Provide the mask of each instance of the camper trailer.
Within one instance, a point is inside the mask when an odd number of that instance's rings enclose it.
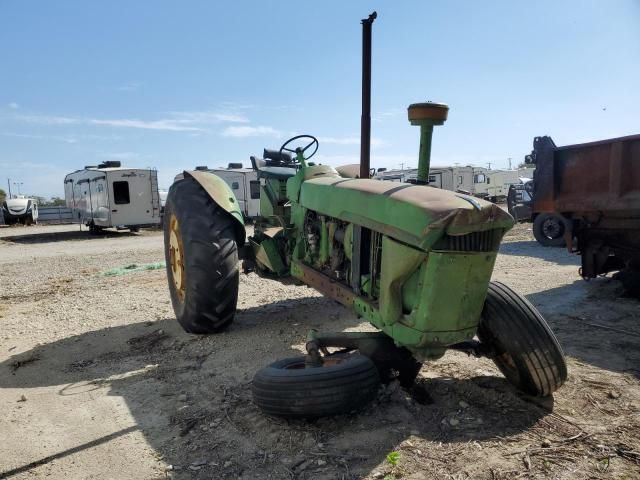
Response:
[[[483,183],[486,181],[485,174],[487,170],[481,167],[463,166],[455,166],[453,167],[432,167],[429,172],[428,185],[439,188],[452,191],[459,191],[475,195],[478,183]],[[415,183],[417,176],[417,169],[406,169],[402,170],[386,170],[381,172],[377,172],[373,178],[382,180],[411,183]]]
[[[37,222],[38,216],[38,207],[37,202],[33,199],[21,195],[10,198],[6,198],[2,205],[2,215],[6,224],[9,225],[20,223],[26,225],[30,225]]]
[[[97,166],[89,166],[67,175],[64,180],[66,206],[71,209],[74,221],[88,226],[91,233],[97,233],[106,228],[129,229],[137,232],[140,227],[154,226],[159,225],[161,207],[157,181],[157,172],[151,169],[122,168],[120,162],[106,162]]]
[[[216,168],[209,168],[206,166],[197,166],[194,170],[201,171],[207,171],[215,174],[226,182],[232,189],[240,206],[244,216],[248,219],[254,218],[259,215],[260,199],[260,182],[258,179],[256,170],[248,168],[243,168],[243,163],[229,163],[227,168],[220,167]],[[175,177],[175,181],[179,180],[183,178],[183,174],[179,174]]]
[[[507,198],[510,185],[519,183],[519,174],[518,170],[509,170],[493,169],[484,171],[482,176],[477,176],[476,181],[474,194],[479,197],[488,199],[493,202],[502,201]]]

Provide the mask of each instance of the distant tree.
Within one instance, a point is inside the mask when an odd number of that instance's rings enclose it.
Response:
[[[58,197],[52,197],[48,203],[46,204],[49,206],[66,206],[66,202],[65,199]]]
[[[2,189],[0,189],[0,204],[5,201],[6,196],[6,192]]]

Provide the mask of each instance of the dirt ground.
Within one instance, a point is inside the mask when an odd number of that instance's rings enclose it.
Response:
[[[382,389],[376,400],[360,413],[310,422],[265,417],[251,402],[250,383],[253,373],[271,361],[300,353],[307,330],[369,329],[346,310],[307,287],[286,286],[250,274],[242,277],[238,316],[228,332],[208,337],[184,334],[173,317],[164,270],[139,270],[111,277],[100,274],[114,268],[163,261],[161,232],[111,233],[95,238],[73,226],[0,228],[0,456],[0,478],[131,479],[223,479],[386,479],[640,478],[640,301],[623,297],[618,282],[605,277],[587,283],[577,276],[578,259],[562,249],[543,248],[533,241],[529,224],[510,231],[499,256],[494,276],[525,295],[543,312],[568,356],[569,380],[552,401],[533,402],[510,387],[490,361],[452,352],[439,361],[424,365],[419,380],[432,397],[421,404],[393,383]]]

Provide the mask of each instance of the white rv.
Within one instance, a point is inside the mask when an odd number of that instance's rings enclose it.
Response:
[[[486,169],[479,167],[467,166],[439,167],[435,166],[430,168],[429,172],[428,185],[446,190],[463,192],[476,195],[477,184],[486,181],[485,176]],[[407,169],[403,170],[388,170],[376,173],[374,178],[383,180],[387,180],[411,183],[415,183],[417,175],[417,169]]]
[[[256,170],[248,168],[243,168],[242,163],[229,163],[227,168],[220,167],[216,168],[209,168],[206,166],[196,166],[195,170],[211,172],[223,179],[232,189],[240,206],[244,216],[249,219],[259,216],[260,202],[260,182],[258,179]],[[183,178],[182,172],[175,177],[175,181],[179,180]]]
[[[8,225],[19,223],[26,225],[30,225],[37,222],[38,216],[38,207],[37,202],[33,199],[21,195],[10,198],[6,198],[2,205],[2,215],[4,218],[4,222]]]
[[[152,169],[121,168],[120,162],[106,162],[97,166],[90,166],[67,175],[64,180],[66,206],[71,209],[74,221],[89,226],[91,233],[97,233],[104,228],[114,227],[120,229],[127,228],[135,232],[141,227],[159,225],[161,207],[157,181],[157,172]]]

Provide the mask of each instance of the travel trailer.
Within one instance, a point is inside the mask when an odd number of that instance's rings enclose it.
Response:
[[[475,195],[478,183],[483,183],[486,181],[485,174],[487,170],[481,167],[465,166],[456,166],[454,167],[432,167],[429,172],[428,185],[446,190],[455,191],[459,191]],[[414,183],[417,176],[417,169],[407,169],[403,170],[388,170],[376,173],[373,178],[383,180],[387,180],[401,182]]]
[[[9,225],[20,223],[26,225],[30,225],[37,222],[38,216],[38,207],[37,202],[33,199],[21,195],[10,198],[6,198],[2,205],[2,215],[6,224]]]
[[[207,171],[215,174],[226,182],[230,186],[234,193],[243,213],[244,217],[248,219],[254,218],[259,215],[260,201],[259,197],[260,187],[260,182],[258,179],[256,170],[249,168],[243,168],[243,163],[229,163],[227,168],[220,167],[216,168],[209,168],[206,166],[197,166],[194,170],[201,171]],[[175,177],[175,181],[179,180],[183,178],[183,174],[179,174]]]
[[[89,166],[69,174],[64,179],[66,206],[71,209],[74,221],[88,226],[91,233],[98,233],[105,228],[128,229],[132,231],[138,231],[140,227],[156,226],[160,224],[160,214],[161,208],[156,169],[122,168],[120,162],[114,161],[103,163],[97,166]]]
[[[528,175],[532,175],[533,169],[509,170],[493,169],[495,170],[485,170],[484,175],[483,182],[476,182],[474,195],[485,198],[493,202],[502,201],[506,200],[511,185],[516,185],[520,183],[520,178]]]

